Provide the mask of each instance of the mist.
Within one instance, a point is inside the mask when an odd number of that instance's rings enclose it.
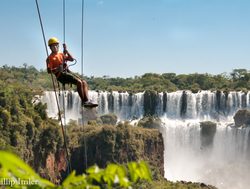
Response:
[[[175,181],[180,181],[180,180],[196,182],[201,182],[213,185],[221,189],[245,189],[249,188],[250,182],[250,161],[248,157],[249,155],[249,128],[234,128],[227,126],[229,122],[217,122],[216,131],[212,139],[208,144],[204,144],[199,121],[195,120],[184,121],[168,120],[163,119],[165,123],[162,127],[161,131],[164,137],[165,149],[164,155],[165,165],[165,176],[168,180]]]

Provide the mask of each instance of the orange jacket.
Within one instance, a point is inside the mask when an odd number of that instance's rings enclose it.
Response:
[[[55,77],[59,77],[61,72],[63,72],[67,65],[63,63],[66,63],[66,61],[71,60],[69,56],[63,54],[63,53],[60,52],[56,54],[52,53],[49,55],[46,62],[47,62],[47,67],[48,73],[52,72],[53,73],[57,76]]]
[[[53,53],[48,56],[47,61],[47,67],[54,73],[59,71],[57,70],[61,64],[62,65],[66,60],[66,56],[62,53],[58,52],[60,53],[55,54]]]

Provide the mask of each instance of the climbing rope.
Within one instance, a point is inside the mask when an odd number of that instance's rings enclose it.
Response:
[[[63,14],[63,41],[65,44],[66,41],[66,37],[65,39],[66,33],[66,21],[65,16],[66,18],[65,7],[65,0],[63,0],[63,12],[62,10]]]
[[[63,137],[64,142],[64,146],[66,153],[66,158],[68,162],[68,166],[70,173],[71,171],[71,165],[69,157],[68,149],[66,141],[66,136],[64,128],[62,121],[61,113],[59,105],[59,102],[56,91],[55,83],[52,72],[50,73],[52,82],[55,95],[56,99],[56,102],[59,114],[58,116],[59,116],[61,126]],[[39,7],[38,0],[35,0],[36,4],[36,6],[39,18],[41,28],[43,37],[43,39],[46,51],[47,57],[49,56],[47,45],[46,41],[45,34],[42,21],[41,15]]]
[[[84,61],[83,53],[84,49],[84,0],[82,0],[82,9],[81,14],[82,12],[81,25],[81,74],[83,78],[84,69],[83,71]]]
[[[81,75],[83,79],[83,74],[84,58],[83,54],[84,48],[84,0],[82,0],[82,7],[81,14],[82,12],[81,25]],[[88,166],[87,159],[87,140],[85,134],[84,137],[84,150],[85,148],[84,153],[85,164],[85,168],[86,170]],[[85,132],[84,122],[84,118],[83,109],[82,107],[82,117],[83,131]]]
[[[65,104],[66,92],[65,83],[62,84],[63,92],[62,91],[63,95],[62,94],[63,101],[63,108],[64,124],[64,128],[65,126],[64,133],[65,131],[65,136],[67,136],[66,120],[66,108]],[[63,14],[63,42],[65,45],[66,41],[66,37],[65,39],[66,33],[66,19],[65,21],[66,16],[65,5],[65,0],[63,0],[63,12],[62,10]],[[71,172],[71,167],[72,166],[68,166],[68,172]],[[68,164],[70,165],[70,161],[68,158]],[[64,59],[63,62],[64,63],[66,63]],[[59,86],[59,83],[57,80],[58,84]],[[68,67],[64,68],[67,69],[67,68]]]
[[[41,28],[44,42],[45,47],[47,56],[49,56],[48,50],[46,42],[45,33],[43,27],[43,25],[40,12],[38,1],[36,0],[36,5],[39,18]]]

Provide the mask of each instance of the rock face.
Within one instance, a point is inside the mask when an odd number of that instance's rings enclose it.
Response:
[[[117,123],[118,119],[116,115],[114,114],[108,114],[100,116],[101,121],[102,119],[103,124],[107,124],[114,125]]]
[[[112,126],[105,126],[101,127],[89,126],[84,129],[75,129],[75,132],[79,133],[78,138],[79,146],[72,149],[71,154],[71,160],[72,168],[78,172],[76,173],[82,173],[87,163],[87,167],[96,164],[101,167],[105,167],[108,163],[112,162],[117,163],[126,163],[124,162],[143,160],[147,161],[151,167],[154,167],[158,170],[153,170],[159,173],[163,176],[164,174],[164,160],[163,155],[164,147],[163,140],[162,136],[158,130],[154,129],[146,129],[134,127],[125,124],[121,124],[116,127]],[[85,153],[85,146],[86,148],[86,156]],[[86,142],[84,145],[84,141]]]
[[[157,113],[155,112],[158,101],[158,96],[156,91],[145,91],[144,96],[144,116],[153,116]]]
[[[147,128],[156,128],[156,129],[160,127],[162,123],[160,118],[156,117],[148,116],[149,117],[144,117],[138,122],[138,126],[140,127]]]
[[[234,116],[234,120],[235,124],[236,127],[245,126],[250,126],[250,111],[245,109],[241,109],[243,110],[238,110]]]
[[[148,162],[156,179],[159,175],[164,176],[164,159],[163,155],[164,149],[163,138],[160,132],[156,129],[149,129],[137,127],[134,127],[125,123],[117,126],[111,125],[106,125],[102,126],[98,125],[73,126],[67,129],[68,149],[72,170],[75,170],[79,174],[84,172],[86,168],[95,164],[102,168],[106,167],[108,163],[114,162],[115,163],[126,163],[132,161],[136,161],[143,160]],[[65,149],[62,144],[62,139],[59,133],[59,129],[46,129],[41,136],[43,140],[41,140],[35,151],[34,169],[43,177],[50,180],[54,183],[60,183],[67,176],[69,165],[67,162]],[[52,138],[53,135],[54,141]]]
[[[49,153],[46,159],[45,167],[46,173],[40,173],[43,177],[48,179],[52,181],[54,183],[58,184],[61,182],[62,178],[66,177],[67,167],[67,163],[66,157],[65,150],[61,149],[56,155],[52,153]]]
[[[186,91],[183,91],[181,98],[181,107],[180,114],[182,118],[186,118],[185,117],[187,110],[187,103],[188,99],[187,101],[187,95]]]
[[[201,132],[200,134],[201,138],[201,146],[206,149],[210,149],[208,148],[212,147],[215,133],[216,133],[216,123],[210,121],[206,121],[204,122],[200,122]]]
[[[86,108],[83,109],[83,115],[82,113],[83,117],[83,122],[86,123],[89,121],[97,120],[98,119],[97,112],[96,108],[90,108],[92,109]]]

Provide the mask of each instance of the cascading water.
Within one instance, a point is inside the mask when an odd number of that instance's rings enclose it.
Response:
[[[231,92],[227,93],[206,91],[201,91],[197,93],[192,93],[188,91],[178,91],[170,93],[164,92],[158,93],[155,100],[149,103],[153,113],[161,118],[163,124],[160,129],[163,135],[165,147],[164,157],[165,159],[165,177],[170,180],[182,180],[200,182],[211,184],[223,189],[246,189],[250,184],[250,168],[250,145],[249,128],[238,128],[232,127],[234,122],[233,117],[237,110],[244,108],[250,110],[250,92],[246,93],[242,92]],[[89,98],[99,103],[98,110],[99,115],[112,112],[116,114],[120,120],[130,120],[142,118],[147,111],[148,103],[145,93],[130,94],[126,92],[122,93],[116,92],[101,92],[89,91]],[[66,92],[65,99],[65,103],[67,119],[72,119],[77,120],[81,119],[80,108],[80,100],[76,92]],[[210,139],[209,145],[204,145],[202,131],[200,122],[211,121],[216,124],[216,129],[214,134]],[[42,97],[42,102],[47,103],[49,117],[57,117],[57,109],[54,92],[46,92]],[[62,105],[62,94],[59,101]]]
[[[236,92],[231,92],[227,94],[207,91],[202,91],[196,94],[189,92],[178,91],[180,92],[168,93],[167,96],[166,111],[161,113],[161,117],[164,123],[161,130],[164,137],[165,147],[165,177],[173,181],[180,180],[203,182],[214,185],[223,189],[247,189],[250,184],[249,176],[250,170],[249,148],[250,144],[249,135],[249,128],[238,128],[232,127],[234,122],[233,117],[238,109],[246,108],[250,109],[250,104],[249,99],[250,93]],[[211,146],[202,145],[202,139],[200,123],[204,121],[211,121],[217,124],[215,135],[211,139]]]
[[[119,93],[115,91],[111,93],[109,92],[101,92],[89,91],[89,98],[93,101],[98,103],[98,113],[99,115],[111,113],[111,112],[116,114],[120,120],[125,120],[138,119],[143,116],[143,93],[130,94],[126,92],[124,93]],[[82,118],[81,111],[81,101],[79,97],[77,92],[62,91],[58,97],[60,109],[63,113],[63,98],[64,98],[67,121],[71,120],[78,120]],[[58,110],[57,106],[56,99],[54,92],[50,91],[46,91],[41,98],[42,102],[47,104],[47,110],[48,116],[53,118],[57,118],[58,114]]]

